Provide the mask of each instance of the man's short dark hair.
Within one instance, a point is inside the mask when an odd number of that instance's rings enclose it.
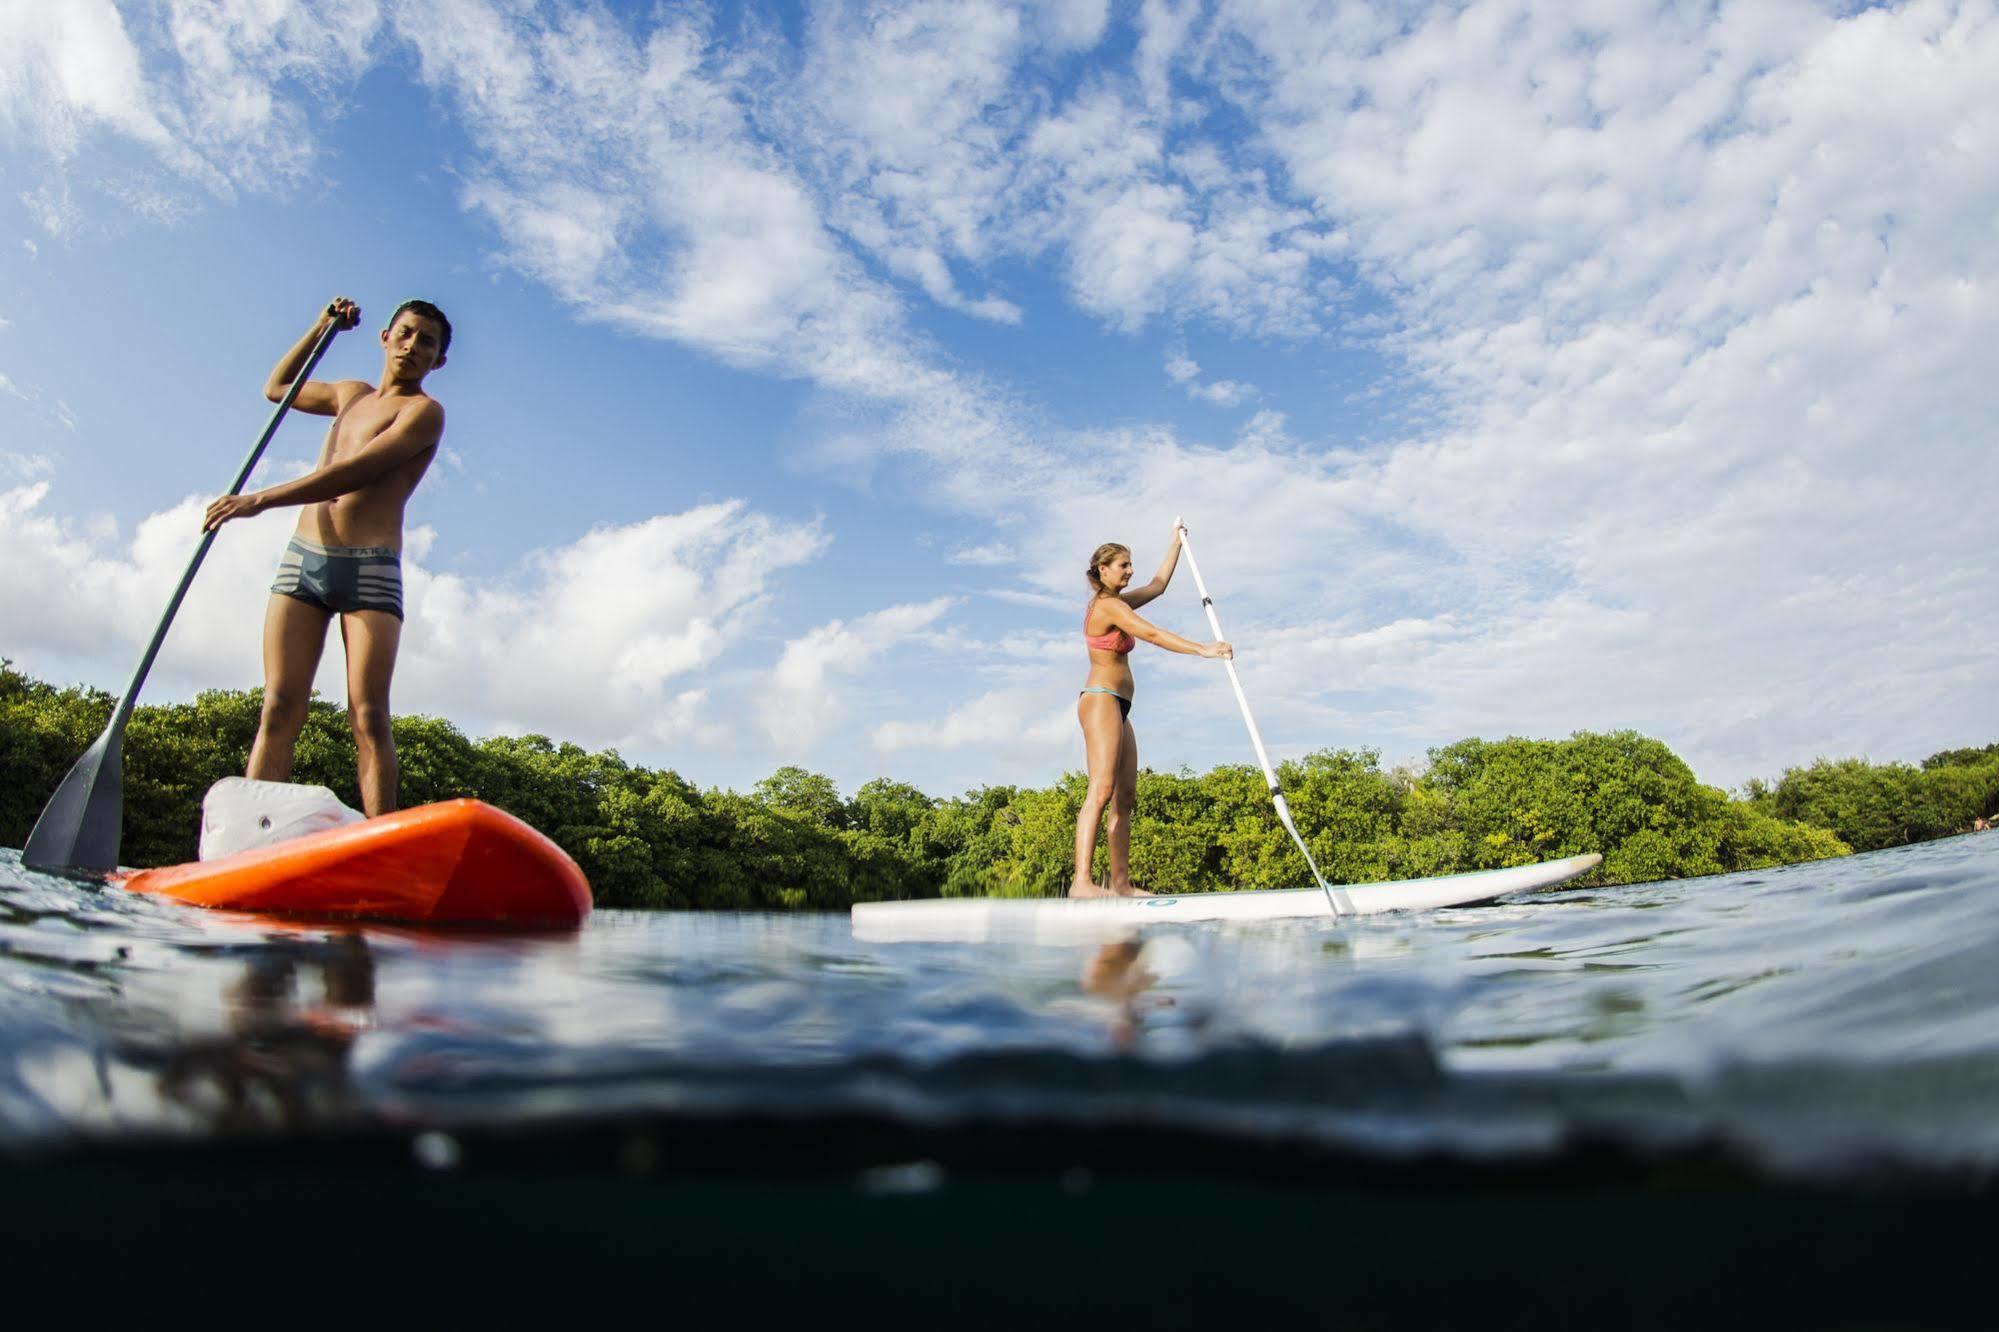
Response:
[[[443,357],[448,350],[452,334],[451,324],[447,316],[434,303],[419,299],[411,299],[403,302],[392,314],[387,327],[393,327],[397,318],[406,311],[434,321],[439,325],[441,332],[438,356]]]

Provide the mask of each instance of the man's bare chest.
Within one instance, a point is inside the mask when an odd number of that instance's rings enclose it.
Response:
[[[331,452],[334,458],[350,457],[364,448],[396,423],[404,404],[381,401],[370,395],[352,403],[338,415],[329,434]]]

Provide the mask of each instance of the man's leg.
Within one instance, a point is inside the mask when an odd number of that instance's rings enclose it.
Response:
[[[250,753],[245,775],[252,779],[281,782],[290,780],[296,741],[306,717],[312,682],[322,651],[331,613],[290,596],[274,593],[269,597],[263,643],[265,688],[258,732]]]
[[[396,810],[398,769],[391,726],[390,687],[403,623],[397,616],[383,611],[363,610],[346,613],[341,618],[346,654],[349,716],[358,751],[359,784],[365,813],[371,817]]]

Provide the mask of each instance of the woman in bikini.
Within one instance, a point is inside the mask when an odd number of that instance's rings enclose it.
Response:
[[[1131,883],[1129,859],[1130,831],[1137,773],[1137,744],[1129,718],[1135,680],[1127,657],[1139,639],[1175,652],[1211,658],[1232,658],[1232,646],[1222,641],[1199,644],[1149,623],[1135,612],[1165,591],[1177,564],[1181,529],[1176,525],[1165,557],[1152,579],[1140,588],[1129,587],[1134,573],[1128,547],[1106,542],[1093,553],[1086,576],[1094,592],[1082,626],[1091,668],[1079,698],[1078,714],[1086,742],[1088,787],[1076,824],[1074,877],[1070,897],[1146,895]],[[1109,883],[1101,886],[1093,881],[1093,863],[1099,825],[1107,805],[1111,809],[1107,833],[1110,855]]]

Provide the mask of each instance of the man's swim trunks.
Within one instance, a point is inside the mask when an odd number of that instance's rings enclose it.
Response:
[[[271,592],[289,596],[328,612],[382,611],[403,619],[400,556],[395,549],[380,547],[325,547],[295,534],[281,560]]]

